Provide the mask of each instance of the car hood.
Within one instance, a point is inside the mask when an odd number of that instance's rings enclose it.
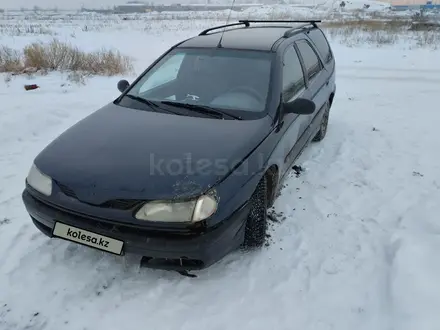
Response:
[[[252,151],[269,133],[271,120],[269,116],[256,120],[224,120],[184,116],[125,108],[114,104],[109,104],[85,118],[67,130],[46,147],[35,159],[35,164],[42,172],[51,177],[59,184],[73,191],[80,200],[93,204],[100,204],[113,199],[140,199],[144,200],[180,198],[194,196],[205,191],[228,173],[230,169]]]

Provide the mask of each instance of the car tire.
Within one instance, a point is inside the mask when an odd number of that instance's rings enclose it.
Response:
[[[260,181],[257,186],[255,191],[252,196],[249,202],[250,204],[250,210],[247,219],[245,227],[245,235],[244,240],[243,247],[248,248],[256,248],[260,247],[264,245],[266,239],[267,223],[267,208],[268,204],[267,195],[267,179],[265,174]]]
[[[317,133],[312,140],[313,142],[317,142],[322,141],[325,137],[327,132],[330,109],[330,106],[328,101],[325,106],[325,108],[323,116],[321,122],[319,131]]]

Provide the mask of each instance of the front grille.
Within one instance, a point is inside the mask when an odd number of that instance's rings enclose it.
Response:
[[[108,208],[122,210],[130,210],[143,203],[143,200],[118,199],[114,200],[110,200],[103,203],[99,205],[93,205],[104,208]],[[67,196],[74,198],[78,200],[78,197],[73,190],[65,185],[61,184],[57,182],[57,184],[62,192]]]
[[[129,210],[134,208],[144,202],[142,201],[144,200],[132,200],[122,199],[118,199],[116,200],[112,200],[102,203],[104,204],[98,205],[99,207],[116,209],[125,210]]]
[[[74,198],[78,199],[78,198],[73,190],[68,187],[57,182],[57,184],[63,193],[68,196]]]

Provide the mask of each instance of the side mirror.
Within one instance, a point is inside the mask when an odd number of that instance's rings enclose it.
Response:
[[[120,80],[117,85],[118,90],[122,93],[129,87],[129,82],[126,80]]]
[[[298,98],[293,101],[288,103],[284,103],[284,113],[293,113],[301,115],[304,115],[313,114],[316,108],[316,107],[315,103],[311,100],[303,98]]]

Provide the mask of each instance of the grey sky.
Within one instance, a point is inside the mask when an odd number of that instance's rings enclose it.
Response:
[[[75,9],[80,8],[82,4],[87,8],[106,8],[106,7],[125,3],[129,0],[0,0],[0,8],[11,9],[23,7],[28,8],[33,8],[33,6],[39,6],[43,8],[54,8],[55,6],[61,9]],[[192,1],[170,0],[149,0],[144,2],[167,3],[180,3],[190,2]]]

